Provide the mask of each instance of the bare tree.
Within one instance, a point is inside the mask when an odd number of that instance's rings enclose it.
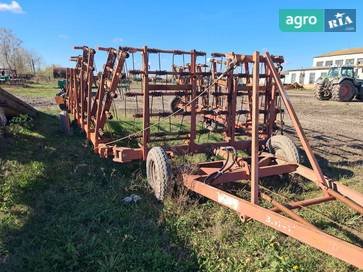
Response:
[[[0,28],[0,66],[9,69],[16,70],[16,72],[21,74],[30,73],[34,74],[40,70],[41,63],[41,59],[35,52],[25,49],[22,45],[22,41],[14,35],[12,31],[8,29],[4,28]]]
[[[42,63],[42,58],[34,51],[28,51],[28,57],[29,55],[28,61],[29,61],[32,73],[34,74],[40,71]]]
[[[0,61],[3,63],[1,64],[8,67],[5,68],[12,69],[16,69],[15,64],[17,58],[18,52],[21,47],[22,41],[15,36],[12,31],[4,28],[0,28]]]

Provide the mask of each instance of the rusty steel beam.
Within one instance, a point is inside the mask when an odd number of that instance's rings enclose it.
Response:
[[[295,172],[296,173],[312,181],[321,187],[322,190],[328,194],[326,196],[334,196],[333,194],[337,193],[339,194],[338,198],[344,201],[348,206],[362,214],[361,209],[355,205],[363,207],[363,194],[353,190],[337,182],[331,180],[326,177],[324,177],[327,182],[327,186],[322,186],[317,179],[313,170],[301,165],[299,165]],[[279,160],[278,163],[282,163]]]
[[[287,215],[292,219],[305,225],[311,228],[316,229],[317,229],[314,225],[309,222],[302,217],[295,213],[289,208],[278,202],[268,195],[264,193],[261,192],[260,194],[262,198],[263,199],[268,202]]]
[[[256,51],[253,55],[253,60],[254,64],[253,69],[253,77],[252,82],[253,80],[252,103],[252,128],[251,163],[251,202],[258,205],[259,199],[259,189],[258,185],[259,179],[258,154],[259,148],[258,134],[259,128],[258,129],[259,121],[259,95],[258,91],[259,85],[259,65],[260,57],[259,52]]]
[[[335,198],[331,196],[325,197],[327,196],[322,196],[324,197],[319,197],[311,199],[304,200],[291,202],[285,205],[288,209],[299,209],[313,205],[324,203],[326,202],[335,200]],[[271,209],[272,211],[276,212],[280,211],[279,208],[276,207]]]
[[[150,130],[149,131],[150,124],[149,93],[149,79],[148,79],[149,61],[148,48],[149,47],[145,46],[142,51],[143,71],[144,71],[143,76],[142,90],[144,95],[143,98],[143,133],[142,131],[143,137],[142,143],[143,153],[143,159],[146,160],[148,150],[148,146]]]
[[[192,55],[193,53],[193,51],[174,50],[169,50],[153,48],[147,48],[146,46],[147,52],[148,53],[164,53],[178,55]],[[145,47],[143,48],[125,47],[119,47],[120,50],[124,50],[129,52],[131,53],[139,51],[140,52],[145,52]],[[194,50],[196,55],[199,56],[204,56],[207,54],[204,52],[200,51],[196,51]]]
[[[363,249],[359,247],[327,234],[315,228],[292,219],[286,217],[257,205],[249,202],[238,197],[197,180],[195,176],[191,175],[189,176],[185,176],[183,181],[185,186],[191,190],[200,194],[222,205],[235,211],[240,215],[249,217],[262,223],[267,226],[294,238],[300,241],[357,267],[363,270]]]

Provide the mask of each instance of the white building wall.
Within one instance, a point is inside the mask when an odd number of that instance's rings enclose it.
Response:
[[[291,84],[297,82],[303,85],[307,85],[312,84],[310,78],[310,73],[315,73],[314,82],[320,77],[321,77],[322,73],[327,73],[329,68],[329,62],[332,62],[332,66],[350,65],[346,61],[353,59],[353,66],[356,66],[357,77],[363,80],[363,53],[357,54],[352,54],[332,56],[322,57],[313,57],[313,67],[310,69],[306,69],[286,71],[289,72],[285,76],[284,83]],[[322,62],[322,66],[318,66],[319,62]],[[337,64],[337,60],[341,62]],[[313,68],[320,68],[316,70]],[[320,69],[325,68],[327,69]]]
[[[318,57],[314,57],[313,60],[313,67],[318,67],[317,64],[319,62],[323,62],[323,66],[326,66],[326,61],[332,61],[333,63],[333,65],[337,65],[336,61],[339,60],[343,60],[343,65],[347,65],[346,61],[352,59],[354,59],[354,61],[353,65],[359,65],[358,60],[359,58],[360,60],[360,65],[363,65],[363,53],[359,53],[360,54],[337,55],[337,56]]]
[[[311,69],[308,70],[303,70],[289,71],[287,75],[285,76],[284,83],[291,84],[296,82],[300,84],[305,85],[314,84],[318,78],[322,76],[323,73],[327,73],[329,69],[320,70],[322,69],[317,70]],[[313,76],[310,74],[314,74]]]

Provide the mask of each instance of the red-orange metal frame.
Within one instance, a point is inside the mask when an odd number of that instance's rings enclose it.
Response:
[[[197,164],[198,173],[184,176],[184,184],[187,188],[235,211],[242,217],[247,217],[258,221],[337,258],[363,269],[363,251],[361,247],[354,245],[323,232],[293,211],[295,209],[334,200],[342,202],[358,213],[363,214],[363,195],[328,179],[324,176],[304,133],[294,110],[284,90],[277,70],[268,52],[262,58],[257,51],[253,55],[254,66],[253,70],[252,121],[252,130],[251,157],[246,159],[244,163],[240,163],[228,171],[211,180],[207,178],[212,173],[217,173],[224,163],[224,161]],[[264,62],[273,78],[274,88],[282,100],[305,152],[312,167],[311,169],[301,165],[281,160],[268,153],[261,153],[258,138],[259,116],[258,112],[259,86],[259,62]],[[265,177],[284,174],[285,173],[296,173],[315,183],[322,191],[322,197],[297,202],[286,205],[281,204],[268,195],[261,191],[261,187],[259,183],[260,178]],[[240,182],[244,180],[250,180],[251,195],[250,202],[220,189],[220,184],[234,182]],[[270,203],[275,207],[271,209],[264,208],[258,205],[260,198]],[[229,55],[230,59],[236,61],[241,61],[246,57],[241,55]]]
[[[197,173],[183,176],[184,186],[235,211],[242,217],[251,218],[344,261],[363,269],[363,250],[359,247],[327,234],[318,229],[293,210],[299,208],[334,200],[340,201],[359,213],[363,215],[363,196],[356,192],[324,176],[304,133],[294,110],[283,88],[278,68],[283,62],[283,57],[271,56],[267,51],[263,56],[256,52],[252,55],[213,53],[210,70],[203,72],[202,65],[197,63],[197,58],[207,54],[194,50],[190,51],[121,47],[117,50],[113,48],[97,48],[108,53],[107,60],[100,78],[96,80],[94,74],[94,55],[96,51],[84,46],[75,48],[82,50],[82,55],[70,58],[76,62],[76,67],[67,69],[67,86],[64,103],[74,119],[93,144],[96,152],[102,157],[112,157],[114,161],[123,163],[135,160],[146,160],[150,142],[165,142],[165,133],[150,133],[151,120],[153,116],[165,117],[173,113],[151,113],[150,97],[164,95],[180,95],[179,111],[173,115],[189,117],[190,130],[185,135],[186,143],[165,148],[175,155],[189,153],[202,153],[223,147],[231,146],[238,150],[249,151],[250,158],[239,158],[234,166],[211,180],[210,175],[220,170],[226,161],[203,162],[197,164]],[[143,96],[143,112],[133,115],[143,120],[143,132],[132,136],[141,140],[139,149],[125,146],[118,146],[115,141],[103,137],[103,130],[107,119],[112,118],[110,107],[116,95],[117,86],[121,78],[126,75],[122,73],[127,57],[135,53],[140,53],[142,57],[142,69],[130,71],[130,73],[142,75],[142,91],[129,91],[126,96]],[[273,134],[276,129],[276,116],[282,109],[277,105],[278,98],[282,101],[311,166],[311,169],[294,162],[288,162],[263,151],[266,142]],[[295,173],[315,183],[322,191],[322,197],[284,204],[279,203],[264,191],[259,182],[262,177],[281,175],[289,173]],[[149,54],[161,54],[186,55],[190,57],[190,63],[182,67],[172,67],[172,71],[152,71],[149,67]],[[224,141],[214,143],[197,144],[195,140],[198,134],[197,123],[200,118],[223,126]],[[251,197],[248,201],[220,189],[221,184],[240,181],[249,180]],[[161,84],[150,79],[149,75],[168,75],[174,75],[176,79],[173,84]],[[266,209],[259,205],[262,200],[271,203],[274,208]],[[239,114],[244,114],[246,118],[245,122],[238,121]],[[225,71],[218,71],[217,64],[225,67]],[[91,90],[96,82],[97,88],[96,94]],[[237,139],[241,135],[245,135],[248,139]],[[177,134],[171,132],[166,134],[173,137]],[[247,103],[243,102],[244,97],[248,99]],[[238,104],[242,105],[241,109],[237,109]],[[247,108],[242,107],[247,104]]]

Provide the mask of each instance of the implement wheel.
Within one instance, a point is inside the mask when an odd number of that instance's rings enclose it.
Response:
[[[332,91],[332,100],[336,101],[340,101],[345,102],[351,101],[356,93],[356,88],[350,80],[343,80],[342,82],[333,86]]]
[[[274,154],[278,159],[281,159],[288,162],[291,162],[299,164],[300,162],[300,158],[298,150],[296,146],[290,138],[284,135],[274,135],[268,140],[267,144],[268,150],[269,148],[270,153]]]
[[[181,104],[182,100],[183,99],[179,96],[175,96],[177,97],[174,97],[170,104],[171,111],[173,112],[173,113],[178,111],[179,112],[183,112],[183,110],[180,110],[179,105]]]
[[[146,166],[148,184],[149,184],[158,200],[163,201],[167,195],[171,192],[172,186],[171,172],[171,167],[169,159],[165,151],[160,147],[153,147],[148,153],[147,157]]]

